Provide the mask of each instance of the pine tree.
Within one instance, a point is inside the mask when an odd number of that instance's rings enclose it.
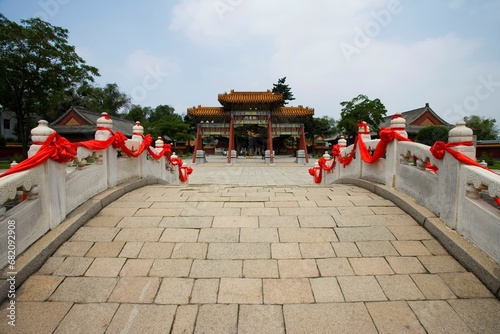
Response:
[[[283,103],[281,104],[285,105],[289,103],[287,102],[290,101],[295,100],[291,91],[291,89],[288,84],[285,84],[286,78],[287,77],[282,77],[284,78],[278,79],[278,84],[273,84],[273,87],[272,92],[281,94],[283,97]]]

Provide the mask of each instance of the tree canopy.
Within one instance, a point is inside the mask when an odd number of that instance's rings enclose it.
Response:
[[[476,135],[478,140],[494,140],[498,138],[499,133],[495,125],[496,120],[492,118],[486,118],[475,115],[471,115],[473,116],[463,118],[467,126],[473,130],[474,135]]]
[[[435,125],[431,125],[423,128],[418,131],[415,139],[416,142],[431,146],[437,141],[441,141],[446,142],[448,141],[448,137],[449,131],[447,127]]]
[[[275,93],[282,94],[283,98],[283,105],[284,105],[288,104],[288,100],[289,101],[295,100],[291,91],[291,89],[288,84],[285,84],[286,78],[287,77],[282,77],[284,78],[278,79],[278,83],[274,84],[273,85],[272,92]]]
[[[326,137],[330,137],[338,133],[335,119],[327,116],[320,117],[322,118],[314,117],[310,117],[304,124],[305,131],[308,139],[314,139],[314,136],[319,135]]]
[[[94,77],[99,75],[97,68],[88,65],[76,52],[74,46],[68,44],[68,30],[54,26],[37,18],[23,20],[18,24],[7,19],[4,15],[0,14],[0,104],[6,109],[16,113],[18,139],[22,142],[24,157],[27,153],[29,136],[32,125],[32,114],[43,116],[58,106],[62,98],[70,91],[82,84],[92,82]]]
[[[129,112],[125,117],[126,118],[133,121],[140,121],[147,133],[151,134],[153,138],[167,136],[173,140],[182,141],[186,141],[193,138],[192,130],[189,124],[185,123],[182,116],[176,113],[174,107],[167,105],[160,105],[155,108],[147,107],[143,107],[135,105],[131,108]]]
[[[378,99],[371,100],[365,95],[360,94],[350,101],[346,101],[339,103],[342,107],[341,114],[341,118],[337,124],[338,131],[344,135],[348,139],[354,138],[357,134],[358,130],[357,125],[361,121],[365,121],[370,127],[372,131],[378,132],[380,125],[383,121],[387,111],[382,102]]]
[[[130,97],[120,91],[116,83],[109,83],[102,87],[93,86],[87,83],[84,83],[74,91],[70,99],[71,105],[77,105],[92,110],[100,112],[105,112],[111,115],[117,115],[130,105]]]

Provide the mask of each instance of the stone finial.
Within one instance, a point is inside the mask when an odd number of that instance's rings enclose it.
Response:
[[[157,137],[159,138],[155,141],[155,149],[157,153],[160,153],[164,148],[165,143],[164,142],[161,137]]]
[[[465,121],[462,120],[457,122],[455,127],[449,131],[449,137],[448,141],[449,143],[454,142],[469,142],[473,140],[473,130],[467,127]]]
[[[341,149],[347,147],[347,141],[344,136],[341,136],[339,140],[338,139],[338,144]]]
[[[361,121],[357,126],[358,126],[358,134],[361,134],[362,138],[364,141],[371,140],[370,130],[369,126],[365,121]]]
[[[406,120],[403,118],[401,113],[397,113],[391,118],[390,123],[390,128],[395,131],[399,133],[402,137],[408,138],[408,135],[406,131]]]
[[[164,146],[164,142],[160,136],[159,136],[157,140],[155,142],[155,147],[157,148],[161,148],[162,150]]]
[[[56,130],[54,130],[49,127],[48,126],[48,122],[45,120],[42,120],[38,121],[38,126],[32,129],[31,132],[31,136],[33,143],[44,143],[49,135],[53,133]]]
[[[33,143],[30,147],[28,153],[28,157],[30,157],[37,153],[41,147],[43,143],[47,140],[48,136],[52,134],[52,133],[56,131],[48,127],[48,122],[45,120],[40,120],[37,127],[33,128],[31,131],[31,138]]]
[[[97,119],[96,123],[97,127],[97,130],[95,135],[95,139],[98,140],[105,140],[111,137],[112,135],[111,131],[113,127],[113,122],[112,120],[106,112],[102,112],[104,113],[101,113],[101,117]],[[108,129],[110,130],[105,130]]]
[[[467,127],[465,121],[458,121],[453,129],[449,131],[448,139],[448,143],[459,143],[470,144],[473,140],[473,130]],[[474,146],[470,145],[460,145],[458,146],[454,146],[453,149],[475,160],[476,150]]]
[[[323,153],[323,158],[327,161],[328,161],[332,158],[331,157],[326,150],[324,154]]]
[[[132,140],[135,140],[142,141],[142,136],[144,132],[144,128],[141,125],[139,121],[136,121],[136,125],[134,126],[133,127],[133,133]]]

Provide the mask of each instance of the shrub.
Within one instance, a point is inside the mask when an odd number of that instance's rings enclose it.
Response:
[[[480,155],[479,161],[483,161],[484,160],[490,167],[495,165],[495,161],[496,161],[494,157],[493,153],[487,154],[486,152],[482,152],[481,157]]]
[[[448,142],[448,134],[449,130],[446,127],[442,126],[430,125],[432,126],[427,126],[419,130],[416,136],[416,141],[423,144],[430,146],[434,145],[435,141],[439,141]]]
[[[14,155],[10,158],[10,162],[16,161],[18,163],[24,160],[23,156],[20,154],[16,154]]]

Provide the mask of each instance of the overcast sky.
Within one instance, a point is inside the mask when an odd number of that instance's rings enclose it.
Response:
[[[218,106],[217,95],[234,89],[246,91],[271,89],[278,79],[286,76],[296,100],[290,104],[314,107],[316,117],[329,116],[339,120],[342,101],[348,101],[362,93],[372,99],[379,98],[388,110],[388,115],[422,107],[428,102],[434,111],[450,123],[471,115],[497,118],[500,113],[500,0],[193,0],[145,0],[0,0],[0,12],[13,21],[36,16],[69,30],[71,43],[89,64],[98,68],[101,75],[96,81],[101,87],[107,83],[117,83],[120,89],[131,97],[133,103],[145,106],[172,105],[180,115],[193,105]]]

